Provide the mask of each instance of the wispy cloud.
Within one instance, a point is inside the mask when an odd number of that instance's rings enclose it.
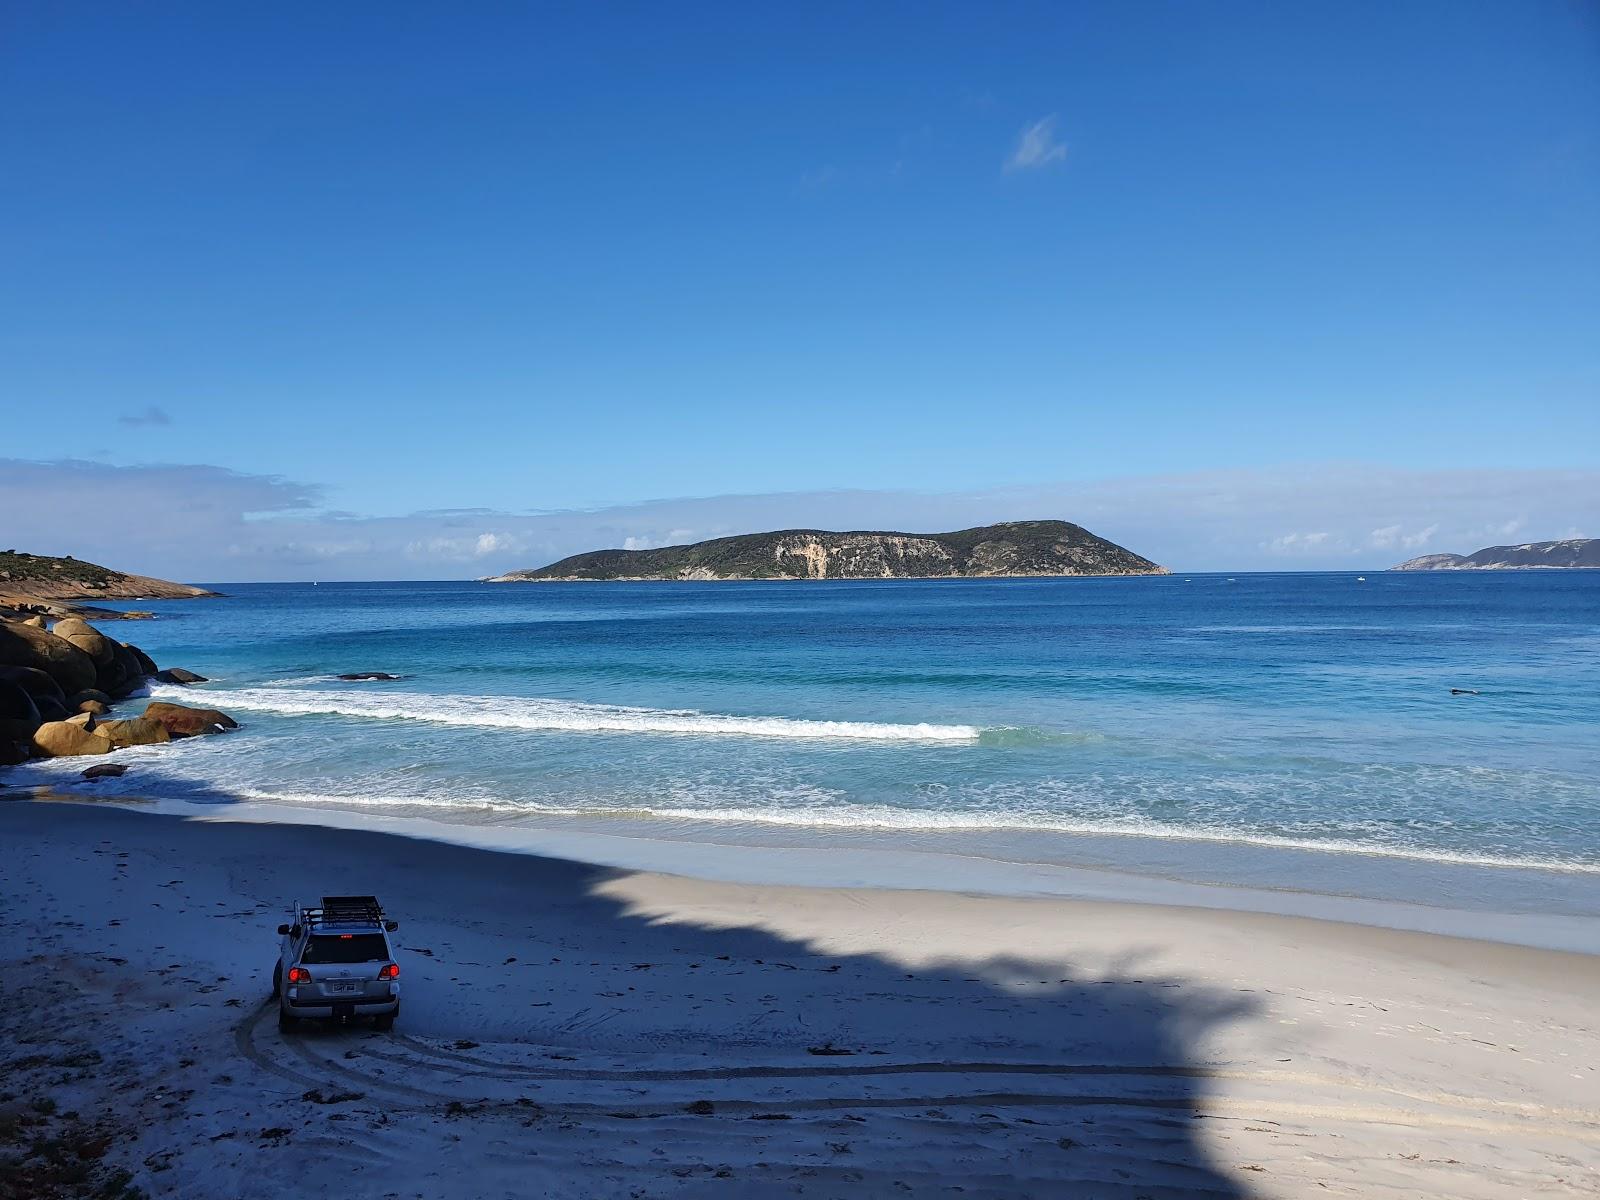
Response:
[[[118,419],[120,424],[131,427],[148,426],[167,426],[172,424],[171,417],[166,411],[155,405],[150,405],[141,412],[121,415]]]
[[[1326,553],[1330,548],[1348,549],[1325,530],[1318,532],[1293,532],[1279,536],[1262,543],[1260,547],[1268,553],[1283,555],[1318,553]]]
[[[1057,115],[1051,114],[1028,126],[1021,131],[1016,146],[1006,161],[1005,170],[1012,171],[1041,168],[1055,162],[1064,161],[1067,153],[1066,145],[1056,137]]]
[[[655,549],[668,546],[681,545],[702,539],[693,528],[674,528],[661,533],[641,536],[631,535],[623,539],[621,548],[627,550],[636,550]]]
[[[1435,522],[1422,529],[1407,533],[1401,524],[1393,524],[1372,530],[1367,539],[1367,544],[1377,549],[1417,549],[1425,546],[1439,529],[1439,524]]]
[[[1492,523],[1483,527],[1483,535],[1487,540],[1510,539],[1520,532],[1526,523],[1523,519],[1518,518],[1498,523]]]
[[[519,554],[527,552],[527,543],[524,537],[512,533],[493,531],[485,531],[473,535],[469,533],[455,536],[434,536],[423,539],[415,539],[407,543],[405,551],[409,557],[434,562],[468,562],[498,555]]]
[[[801,172],[800,187],[804,190],[810,191],[826,189],[835,185],[841,180],[842,173],[837,167],[831,164],[827,164],[818,168]]]

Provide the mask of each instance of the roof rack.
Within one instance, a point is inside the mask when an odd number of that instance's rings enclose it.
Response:
[[[375,896],[324,896],[320,907],[306,908],[301,911],[301,916],[305,924],[312,927],[325,924],[377,924],[383,921],[384,913]]]

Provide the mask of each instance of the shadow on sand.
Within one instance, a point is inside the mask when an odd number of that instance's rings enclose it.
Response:
[[[391,1040],[352,1029],[307,1029],[290,1048],[266,1018],[247,1034],[287,1078],[346,1079],[372,1093],[403,1077],[418,1106],[509,1104],[536,1086],[538,1104],[580,1120],[654,1121],[663,1181],[674,1163],[674,1122],[713,1121],[728,1153],[768,1172],[718,1195],[790,1194],[777,1181],[809,1180],[805,1195],[954,1194],[995,1196],[1246,1197],[1251,1191],[1214,1162],[1201,1134],[1208,1072],[1196,1049],[1217,1026],[1255,1014],[1247,998],[1139,971],[1138,955],[1092,968],[1073,953],[1073,926],[1059,928],[1059,954],[1036,958],[997,954],[932,959],[911,943],[927,922],[912,900],[856,908],[873,952],[838,953],[829,918],[862,902],[838,893],[819,909],[792,891],[694,884],[530,854],[479,850],[392,834],[325,827],[228,823],[224,807],[237,798],[163,775],[141,762],[118,791],[188,801],[209,821],[127,812],[114,817],[130,840],[182,846],[198,862],[224,866],[234,892],[263,906],[249,950],[265,995],[281,905],[327,893],[376,893],[404,925],[397,936],[405,986],[404,1012]],[[61,826],[113,813],[65,804],[50,815]],[[905,1147],[940,1147],[933,1171],[905,1158]],[[850,1143],[848,1162],[817,1164],[819,1146]],[[111,796],[75,782],[56,793],[78,801]],[[653,1196],[647,1173],[631,1178]]]

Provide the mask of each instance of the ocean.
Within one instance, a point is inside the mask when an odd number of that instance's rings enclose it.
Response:
[[[155,687],[156,696],[223,708],[244,725],[236,734],[126,753],[134,769],[96,794],[161,795],[197,808],[240,800],[460,824],[601,831],[672,844],[934,849],[990,871],[997,863],[1071,866],[1211,885],[1309,891],[1473,909],[1600,915],[1600,571],[1465,573],[1257,574],[1088,579],[495,585],[478,583],[220,584],[225,600],[145,603],[159,619],[115,628],[158,659],[211,677],[201,688]],[[12,783],[73,780],[83,763],[64,759],[14,771]],[[390,671],[400,682],[338,682],[337,673]],[[932,886],[965,886],[946,865]]]

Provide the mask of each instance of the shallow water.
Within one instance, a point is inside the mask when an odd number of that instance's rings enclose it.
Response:
[[[135,793],[155,769],[200,801],[223,795],[468,822],[550,821],[692,839],[928,844],[995,859],[1092,864],[1223,882],[1423,899],[1494,892],[1494,906],[1600,912],[1600,572],[1206,575],[1127,579],[710,584],[424,584],[224,585],[225,601],[147,603],[161,618],[120,629],[166,665],[183,665],[214,678],[202,688],[156,690],[227,709],[246,725],[237,735],[136,753],[140,768],[100,790]],[[339,683],[332,675],[369,669],[405,675],[399,683]],[[20,770],[17,781],[65,779],[75,763]]]

